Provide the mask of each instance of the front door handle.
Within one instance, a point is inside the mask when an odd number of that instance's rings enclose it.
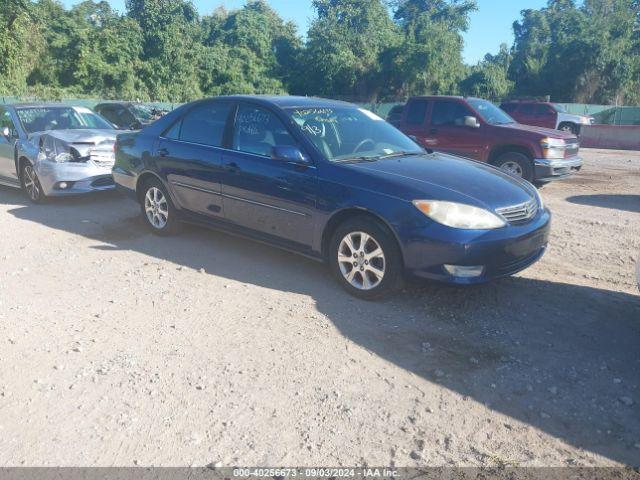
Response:
[[[157,151],[157,155],[161,157],[165,157],[169,155],[169,151],[165,148],[162,148]]]

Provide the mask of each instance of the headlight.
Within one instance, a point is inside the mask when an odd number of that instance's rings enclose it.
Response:
[[[544,158],[549,159],[561,159],[565,157],[566,143],[563,139],[547,138],[549,137],[543,139],[540,143],[542,148]]]
[[[471,230],[497,229],[505,226],[506,222],[495,214],[487,210],[469,205],[451,202],[439,201],[416,200],[412,202],[420,211],[430,218],[437,222],[450,227],[455,228]]]
[[[58,163],[70,162],[73,161],[73,156],[69,153],[64,152],[66,153],[60,153],[56,155],[52,156],[51,160]]]

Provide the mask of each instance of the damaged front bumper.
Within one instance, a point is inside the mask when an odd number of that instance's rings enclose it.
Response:
[[[111,171],[113,165],[98,165],[92,161],[82,162],[64,162],[60,163],[47,160],[42,160],[36,163],[35,168],[40,184],[46,196],[60,196],[81,194],[114,189],[115,185]]]

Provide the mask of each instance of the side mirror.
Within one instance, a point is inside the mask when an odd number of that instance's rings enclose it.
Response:
[[[480,128],[480,124],[475,116],[466,116],[464,119],[464,124],[466,127],[475,128]]]
[[[286,145],[281,145],[279,146],[274,146],[271,153],[272,159],[285,162],[289,162],[303,164],[309,164],[310,160],[298,147]]]
[[[10,138],[11,133],[9,128],[5,126],[6,127],[3,127],[1,132],[4,137],[8,139]]]

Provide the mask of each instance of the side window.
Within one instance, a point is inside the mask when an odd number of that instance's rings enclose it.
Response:
[[[534,115],[535,109],[535,105],[533,104],[522,104],[520,108],[520,113],[526,115]]]
[[[96,111],[108,120],[113,123],[117,123],[113,113],[113,107],[106,105],[101,107]]]
[[[461,103],[453,101],[436,101],[434,105],[431,121],[431,126],[464,126],[464,118],[467,116],[474,116],[469,109]]]
[[[174,140],[179,140],[180,138],[180,132],[182,124],[182,119],[177,120],[172,126],[167,129],[163,135],[166,138]]]
[[[115,123],[121,126],[128,127],[134,124],[136,121],[135,117],[125,108],[119,105],[116,110],[116,121]]]
[[[275,114],[265,109],[248,105],[241,105],[238,110],[234,128],[233,143],[233,149],[244,152],[270,157],[273,146],[298,146],[298,144]]]
[[[406,123],[410,125],[421,125],[424,123],[429,102],[426,100],[413,100],[409,105],[407,114]]]
[[[547,116],[552,114],[553,112],[550,106],[549,106],[545,104],[540,104],[536,105],[536,115],[543,116]]]
[[[517,107],[517,105],[515,104],[503,104],[501,107],[501,109],[510,114],[516,111]]]
[[[0,130],[6,127],[9,128],[10,135],[15,137],[17,133],[14,124],[8,111],[0,110]]]
[[[231,107],[229,103],[216,102],[218,103],[207,103],[199,105],[190,110],[183,118],[181,122],[180,135],[180,140],[205,145],[218,147],[222,146],[225,128],[227,120]]]

